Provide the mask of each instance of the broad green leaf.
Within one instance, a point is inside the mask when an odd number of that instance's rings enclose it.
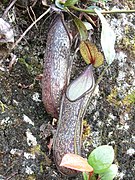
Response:
[[[88,33],[86,28],[82,21],[77,17],[73,15],[73,19],[76,26],[80,34],[80,39],[83,40],[87,40],[88,38]]]
[[[112,147],[113,146],[103,145],[98,147],[92,151],[88,158],[88,163],[93,167],[94,171],[94,173],[100,174],[101,173],[105,172],[111,165],[114,159],[114,151]]]
[[[86,41],[81,41],[80,45],[79,49],[80,47],[80,52],[83,58],[87,64],[93,64],[94,67],[98,67],[102,65],[104,60],[103,56],[100,51],[99,53],[97,49],[97,48],[92,42],[91,44],[88,40]]]
[[[113,180],[113,178],[117,175],[118,171],[118,168],[116,164],[112,164],[104,173],[99,174],[101,179],[102,180]]]
[[[116,36],[114,32],[111,28],[110,26],[103,15],[101,14],[99,10],[95,9],[94,9],[97,14],[99,17],[101,21],[102,25],[101,40],[101,44],[106,60],[109,65],[114,61],[115,55],[115,51],[114,47],[116,38]]]
[[[93,168],[88,164],[87,160],[80,156],[76,154],[74,154],[68,153],[70,154],[65,154],[63,158],[62,159],[60,166],[62,166],[72,169],[80,171],[84,172],[82,171],[89,172],[93,172]]]
[[[67,87],[66,95],[67,97],[70,101],[74,101],[80,98],[88,91],[89,91],[89,92],[93,90],[95,83],[94,77],[93,74],[92,65],[89,65],[85,71],[76,79]]]
[[[78,2],[80,0],[67,0],[64,5],[65,7],[72,6]]]

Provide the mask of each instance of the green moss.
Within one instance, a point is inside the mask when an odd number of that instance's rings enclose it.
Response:
[[[29,63],[26,62],[26,59],[29,59],[26,57],[22,57],[24,58],[19,58],[18,61],[19,63],[25,66],[29,74],[34,75],[40,74],[41,72],[41,68],[42,70],[41,64],[37,62],[37,60],[31,58],[31,62]]]
[[[30,151],[32,154],[41,154],[42,153],[41,148],[39,144],[37,144],[37,145],[31,148]]]
[[[26,64],[25,58],[20,58],[18,59],[19,63],[24,64],[22,65],[26,66],[27,69],[29,73],[32,72],[33,69],[32,66],[27,63]]]
[[[114,87],[111,91],[110,95],[107,96],[107,101],[117,107],[120,106],[120,102],[118,98],[117,99],[118,95],[118,92],[116,87]]]
[[[30,148],[30,153],[34,155],[34,154],[37,155],[41,155],[43,158],[43,162],[41,159],[40,164],[40,173],[43,173],[44,166],[47,166],[45,165],[50,166],[51,164],[51,160],[46,156],[48,155],[44,154],[46,153],[41,150],[41,146],[38,144],[35,146]]]
[[[9,3],[8,2],[8,0],[3,0],[3,4]]]
[[[126,50],[129,54],[131,57],[135,57],[135,35],[134,28],[132,26],[126,25],[124,29],[125,33],[125,35],[122,39],[119,45],[120,45],[121,49]]]
[[[36,180],[36,177],[33,173],[31,176],[30,174],[27,178],[27,180]]]
[[[0,101],[0,108],[2,113],[5,112],[5,108],[7,108],[7,106],[6,105],[1,102],[3,101]]]
[[[133,91],[129,94],[125,96],[123,100],[123,104],[128,105],[135,105],[135,90]]]
[[[41,162],[40,165],[40,173],[43,173],[44,169],[43,171],[43,162]]]
[[[89,124],[88,125],[87,120],[83,120],[83,135],[82,139],[84,140],[90,135],[91,131]]]
[[[130,112],[132,108],[135,104],[135,90],[133,91],[129,94],[125,95],[123,99],[118,99],[118,91],[116,87],[111,91],[110,95],[107,96],[107,101],[111,104],[112,104],[118,108],[121,108],[121,110],[124,106],[125,110],[125,111]]]

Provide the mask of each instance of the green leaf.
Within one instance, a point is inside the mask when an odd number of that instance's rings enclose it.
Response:
[[[84,24],[79,18],[74,15],[73,14],[73,19],[76,26],[80,34],[80,39],[83,40],[87,40],[88,36],[88,33],[86,28]]]
[[[117,175],[118,169],[117,165],[116,164],[112,164],[104,173],[99,174],[101,179],[102,180],[113,180],[113,178]]]
[[[93,174],[89,173],[89,174],[85,172],[81,173],[83,174],[83,179],[86,180],[97,180],[97,178],[95,174]]]
[[[88,163],[93,167],[94,171],[94,173],[100,174],[101,173],[105,172],[111,165],[114,159],[114,151],[112,147],[113,146],[103,145],[98,147],[92,151],[88,158]]]
[[[61,2],[60,4],[60,0],[55,0],[55,3],[56,7],[61,8],[59,9],[64,9],[64,6]]]
[[[99,17],[101,21],[102,25],[101,40],[101,44],[106,60],[109,65],[114,61],[115,55],[115,51],[114,47],[116,38],[116,36],[114,32],[111,28],[110,26],[104,17],[100,12],[99,10],[95,9],[94,9],[97,14]]]
[[[67,0],[64,5],[65,7],[72,6],[78,2],[80,0]]]
[[[103,55],[102,56],[101,52],[98,52],[97,47],[93,44],[87,40],[88,41],[81,41],[80,46],[79,45],[80,52],[83,58],[87,64],[93,64],[94,67],[98,67],[102,65],[104,60]]]
[[[83,174],[83,178],[84,180],[88,180],[88,176],[86,172],[81,173]]]

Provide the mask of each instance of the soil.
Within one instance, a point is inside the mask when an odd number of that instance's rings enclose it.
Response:
[[[16,63],[9,68],[11,60],[11,53],[4,60],[0,58],[0,146],[0,180],[47,180],[79,180],[83,179],[81,175],[77,177],[70,178],[62,176],[58,171],[53,160],[52,150],[47,146],[50,142],[57,127],[51,116],[47,114],[42,102],[41,87],[41,76],[43,68],[43,59],[45,51],[47,33],[52,16],[47,15],[39,21],[24,37],[20,43],[15,48],[12,52],[16,57]],[[135,114],[134,112],[135,100],[135,18],[134,14],[115,14],[105,16],[116,34],[116,57],[114,61],[106,72],[96,91],[95,95],[88,108],[85,118],[90,127],[90,132],[83,143],[83,156],[87,157],[89,153],[96,147],[105,144],[112,145],[115,151],[115,159],[114,163],[118,165],[118,173],[116,179],[134,180],[135,170]],[[29,27],[32,22],[31,18],[38,18],[47,8],[42,5],[41,1],[34,3],[32,8],[33,12],[30,9],[30,3],[23,5],[19,2],[9,10],[4,20],[10,23],[14,31],[15,40],[17,40],[24,31]],[[135,9],[135,1],[117,1],[113,2],[110,1],[105,5],[110,8],[129,9]],[[73,74],[77,74],[85,65],[75,60]],[[10,1],[4,1],[0,2],[0,15],[2,16]],[[101,27],[95,30],[95,41],[100,48],[100,35]],[[96,80],[101,73],[105,65],[94,70]],[[2,55],[3,45],[0,50]]]

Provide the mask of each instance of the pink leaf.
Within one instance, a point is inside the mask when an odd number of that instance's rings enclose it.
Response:
[[[82,157],[78,155],[69,153],[69,154],[64,155],[64,157],[62,159],[60,166],[62,166],[72,169],[84,172],[93,172],[93,168],[88,164],[87,160]]]

